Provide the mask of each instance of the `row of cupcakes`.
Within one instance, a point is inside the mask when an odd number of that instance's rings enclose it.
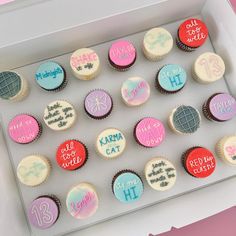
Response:
[[[66,206],[70,215],[79,220],[84,220],[94,215],[99,207],[99,197],[95,186],[90,183],[82,182],[77,185],[72,187],[67,194],[66,201]],[[154,191],[166,191],[171,189],[175,185],[177,178],[177,170],[171,161],[163,157],[159,156],[149,160],[145,165],[144,170],[144,176],[147,183]],[[55,224],[60,214],[60,210],[61,204],[58,198],[54,195],[47,195],[45,194],[33,200],[28,208],[28,218],[30,223],[35,227],[42,229],[48,228]],[[144,184],[141,176],[132,170],[125,169],[117,172],[111,180],[112,192],[116,199],[123,203],[131,203],[140,199],[144,192]],[[215,171],[216,165],[216,159],[214,155],[211,151],[203,147],[197,146],[187,149],[182,155],[181,160],[183,167],[190,176],[201,179],[210,176]],[[44,156],[31,155],[23,159],[19,165],[17,171],[17,175],[21,182],[27,185],[32,186],[38,185],[45,181],[49,174],[50,165]],[[216,151],[218,156],[224,160],[228,164],[236,166],[236,135],[226,136],[219,140],[216,145]],[[73,144],[70,144],[66,149],[71,151],[70,154],[73,153]],[[44,217],[45,211],[49,217]],[[65,154],[65,148],[62,153]]]

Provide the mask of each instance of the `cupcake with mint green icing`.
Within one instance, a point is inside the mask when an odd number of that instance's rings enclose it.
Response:
[[[155,83],[156,84],[156,88],[162,93],[171,94],[176,93],[183,89],[186,83],[187,79],[187,75],[185,71],[180,65],[174,64],[169,64],[164,66],[157,72]]]

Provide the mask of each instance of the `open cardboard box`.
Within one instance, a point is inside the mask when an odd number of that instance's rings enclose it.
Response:
[[[23,24],[24,19],[22,19],[22,26],[21,31],[27,30],[25,38],[13,37],[9,44],[3,41],[0,45],[0,70],[17,68],[35,62],[67,53],[81,47],[94,45],[114,39],[139,32],[155,26],[165,24],[191,16],[200,14],[208,25],[211,41],[214,47],[215,51],[221,55],[227,64],[227,72],[225,77],[232,94],[236,95],[236,30],[235,24],[236,22],[236,17],[227,0],[199,0],[193,1],[175,0],[165,1],[152,1],[152,4],[142,6],[133,4],[129,10],[121,9],[115,4],[106,8],[112,7],[110,15],[100,15],[86,22],[81,21],[76,25],[68,25],[61,30],[53,31],[41,30],[40,35],[31,34],[28,27]],[[18,213],[11,217],[14,221],[24,224],[19,199],[17,199],[18,194],[16,188],[14,187],[11,168],[6,154],[0,167],[1,179],[5,179],[1,185],[3,189],[4,193],[2,197],[8,199],[9,204],[5,205],[6,209],[12,208],[13,213],[17,208]],[[54,1],[44,2],[42,6],[38,5],[20,9],[21,13],[27,15],[28,11],[49,6]],[[67,5],[62,12],[73,12],[73,5],[68,4],[71,1],[66,1]],[[1,15],[2,19],[6,19],[15,12],[8,12]],[[93,3],[93,9],[99,9],[101,2]],[[27,23],[33,25],[36,23],[32,17],[32,21]],[[13,27],[15,23],[9,22],[8,27]],[[50,16],[45,13],[44,18],[50,19]],[[8,196],[14,196],[14,203],[12,198]],[[51,12],[51,17],[53,16],[53,12]],[[18,14],[16,10],[15,14]]]

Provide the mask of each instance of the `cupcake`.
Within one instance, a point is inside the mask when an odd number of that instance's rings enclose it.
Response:
[[[71,171],[76,170],[84,166],[87,161],[88,157],[88,151],[85,145],[81,142],[77,140],[67,140],[61,144],[60,145],[57,150],[56,155],[56,160],[58,164],[62,169]]]
[[[236,114],[236,101],[234,97],[226,93],[216,93],[209,97],[207,101],[203,104],[203,113],[207,119],[220,122],[224,122],[232,119]]]
[[[80,183],[72,188],[68,193],[67,195],[66,202],[67,209],[71,216],[75,218],[80,220],[89,218],[90,217],[95,214],[98,208],[99,201],[97,193],[95,188],[92,184],[88,183]]]
[[[11,71],[2,71],[4,72],[0,72],[0,98],[5,100],[16,101],[20,101],[22,100],[28,95],[29,91],[28,83],[26,79],[25,79],[19,74],[15,72]]]
[[[134,202],[140,199],[142,195],[144,190],[144,186],[141,178],[138,174],[133,171],[129,170],[122,170],[117,173],[113,178],[112,183],[112,191],[115,196],[120,202],[125,203],[129,203]]]
[[[11,139],[15,142],[21,144],[27,144],[32,142],[38,139],[40,136],[42,132],[42,127],[40,123],[34,116],[26,114],[20,114],[18,115],[17,115],[9,122],[8,127],[8,134]]]
[[[57,63],[55,62],[49,61],[40,65],[37,70],[35,74],[35,79],[37,84],[43,89],[47,91],[59,91],[65,87],[67,83],[65,72],[63,68]]]
[[[124,81],[121,88],[121,92],[122,98],[125,104],[129,106],[139,106],[147,102],[150,96],[150,87],[147,81],[140,77],[131,77]]]
[[[214,172],[216,165],[216,160],[212,152],[207,149],[203,147],[193,147],[191,148],[190,148],[183,154],[182,159],[183,165],[187,173],[196,178],[204,178],[209,176]]]
[[[200,20],[195,18],[192,18],[185,21],[179,26],[177,34],[176,43],[179,48],[185,51],[190,52],[195,50],[204,44],[208,36],[208,31],[207,27],[204,22]]]
[[[112,98],[109,93],[108,94],[105,90],[99,89],[95,89],[90,92],[89,92],[85,98],[84,103],[84,109],[88,116],[94,119],[103,119],[109,116],[113,108],[113,102]]]
[[[31,186],[32,187],[37,186],[45,182],[49,176],[51,171],[51,164],[49,160],[45,156],[41,155],[30,155],[23,158],[18,165],[17,170],[17,176],[20,182],[25,185],[27,186]]]
[[[230,136],[226,136],[222,138],[217,142],[216,146],[216,150],[217,154],[225,163],[230,165],[232,166],[236,166],[236,135],[232,135]]]
[[[148,161],[145,166],[145,170],[144,171],[147,182],[152,189],[159,191],[165,191],[171,189],[175,184],[177,176],[176,168],[174,166],[170,161],[162,157],[155,157]]]
[[[135,125],[134,132],[134,136],[137,143],[147,148],[151,148],[159,146],[164,140],[165,138],[165,128],[162,122],[159,120],[155,118],[151,117],[147,117],[142,119]]]
[[[108,160],[114,159],[115,158],[121,155],[124,151],[126,147],[126,140],[124,135],[120,130],[113,128],[109,128],[104,130],[98,135],[96,142],[96,149],[99,155],[104,158]]]
[[[206,53],[201,54],[195,61],[192,67],[192,76],[196,81],[200,83],[207,84],[214,82],[220,79],[224,76],[225,70],[225,64],[222,58],[218,55],[214,53],[210,52],[206,52]]]
[[[100,61],[99,57],[95,51],[89,48],[82,48],[77,50],[72,54],[72,55],[70,59],[70,65],[73,73],[75,77],[81,80],[89,80],[93,79],[98,76],[98,75],[100,71]]]
[[[171,35],[166,29],[162,28],[153,28],[148,31],[145,35],[143,41],[143,47],[142,45],[143,52],[146,58],[152,61],[157,61],[162,59],[168,54],[169,54],[173,46],[173,39]]]
[[[197,130],[200,126],[201,120],[200,112],[199,114],[198,110],[191,106],[188,106],[182,105],[178,107],[174,109],[173,109],[169,117],[168,122],[169,125],[172,131],[173,130],[175,133],[180,134],[191,134],[197,131]]]
[[[27,214],[30,224],[39,229],[43,230],[51,227],[55,224],[59,217],[60,213],[60,209],[61,205],[59,199],[54,195],[44,195],[46,196],[41,196],[32,201],[28,209]]]
[[[169,64],[164,66],[157,72],[157,73],[155,81],[156,87],[161,93],[170,94],[176,93],[183,89],[186,83],[187,77],[187,75],[185,71],[180,65],[174,64]]]
[[[109,50],[108,57],[109,62],[112,67],[120,71],[128,70],[131,66],[135,63],[137,55],[136,50],[132,43],[126,40],[118,40],[112,44]]]
[[[69,102],[62,100],[56,100],[47,105],[47,106],[44,111],[44,114],[43,118],[46,125],[51,129],[55,131],[59,131],[66,130],[72,126],[75,122],[77,117],[76,112],[74,108]]]

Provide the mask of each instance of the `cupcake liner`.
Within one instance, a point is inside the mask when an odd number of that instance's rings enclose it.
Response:
[[[186,52],[192,52],[196,50],[197,49],[189,47],[181,42],[178,36],[176,38],[176,44],[178,48]]]
[[[129,172],[134,174],[138,176],[140,179],[142,183],[144,189],[144,184],[142,179],[140,175],[134,171],[130,169],[124,169],[119,171],[113,176],[113,177],[111,185],[112,191],[112,192],[115,196],[114,192],[113,187],[115,181],[118,176],[124,173],[125,173]]]
[[[92,89],[94,90],[90,90],[90,92],[88,92],[84,99],[84,110],[87,115],[89,116],[87,117],[97,120],[102,120],[108,117],[111,113],[113,111],[114,105],[113,99],[109,92],[105,91],[107,90],[101,89]],[[89,94],[94,91],[98,91],[97,90],[103,91],[108,94],[111,100],[111,108],[108,113],[107,113],[104,115],[100,117],[97,117],[90,114],[87,110],[85,104],[86,99]]]

